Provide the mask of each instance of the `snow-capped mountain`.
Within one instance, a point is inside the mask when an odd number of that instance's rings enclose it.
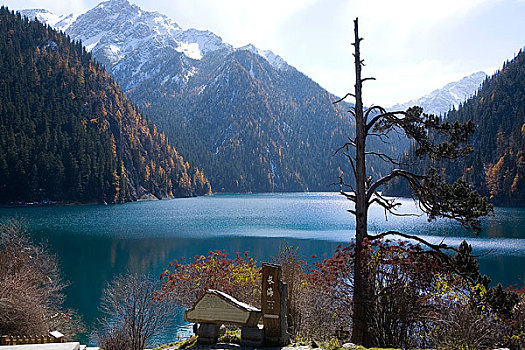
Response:
[[[155,47],[169,48],[184,53],[188,58],[199,59],[209,52],[223,48],[231,50],[231,46],[222,42],[221,38],[210,32],[191,29],[185,31],[169,18],[156,12],[149,12],[141,10],[138,6],[131,4],[126,0],[112,0],[101,3],[93,9],[82,15],[68,28],[67,32],[71,37],[82,40],[86,48],[92,52],[95,57],[109,53],[116,53],[108,56],[107,65],[115,65],[124,57],[134,53],[138,50],[146,50]]]
[[[239,192],[254,191],[277,191],[328,190],[338,175],[351,172],[350,165],[343,159],[332,157],[334,151],[342,145],[351,133],[351,121],[347,116],[348,104],[331,104],[336,98],[273,52],[250,45],[235,49],[212,32],[193,29],[183,29],[172,20],[162,14],[144,11],[126,0],[111,0],[102,3],[80,16],[66,30],[66,34],[82,43],[116,80],[124,91],[167,136],[172,144],[190,163],[203,169],[215,191]],[[372,164],[374,171],[381,173],[381,164]],[[383,144],[378,144],[380,151],[391,153]]]
[[[444,114],[453,108],[456,108],[470,97],[475,94],[483,82],[487,77],[486,73],[480,71],[465,77],[458,81],[450,83],[439,89],[437,89],[426,95],[416,100],[412,100],[402,104],[397,104],[391,107],[392,110],[404,110],[412,106],[417,105],[422,107],[425,113],[440,115]]]
[[[119,82],[125,91],[132,89],[138,84],[152,76],[151,66],[147,64],[149,62],[168,59],[174,55],[174,51],[181,53],[185,56],[180,59],[188,64],[188,59],[195,60],[200,60],[209,53],[220,51],[223,56],[236,50],[228,43],[223,42],[222,38],[209,31],[204,31],[191,28],[185,30],[168,17],[157,12],[144,11],[137,6],[125,0],[110,0],[101,3],[87,12],[81,15],[58,16],[46,10],[21,10],[21,14],[31,18],[35,18],[59,30],[65,31],[70,37],[76,40],[81,40],[84,45],[100,63],[104,64],[109,73],[114,75],[127,74],[129,78]],[[238,50],[247,50],[264,58],[274,67],[281,70],[287,69],[288,65],[281,57],[268,50],[261,50],[250,44],[237,49]],[[181,82],[188,82],[188,73],[196,69],[192,67],[185,67],[183,76],[171,76],[166,79],[174,79]],[[132,70],[128,69],[132,65]]]

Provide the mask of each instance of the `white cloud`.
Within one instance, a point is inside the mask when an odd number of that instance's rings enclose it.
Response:
[[[270,49],[274,38],[279,35],[278,29],[287,19],[311,4],[316,0],[271,0],[259,1],[223,0],[219,1],[213,0],[172,0],[161,5],[173,15],[173,19],[185,28],[192,27],[211,30],[235,46],[242,46],[254,41],[265,49]],[[147,8],[152,9],[151,4],[138,0],[137,3],[143,3]]]

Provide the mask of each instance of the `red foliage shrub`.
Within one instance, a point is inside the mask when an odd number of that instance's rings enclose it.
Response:
[[[179,302],[186,307],[190,307],[209,289],[217,289],[231,295],[241,301],[256,306],[260,306],[260,277],[258,264],[255,259],[246,252],[242,255],[238,252],[234,258],[229,258],[227,251],[209,251],[208,256],[198,255],[193,259],[183,263],[176,260],[168,266],[171,270],[165,270],[161,275],[162,287],[157,297],[161,299],[167,298],[170,300]]]

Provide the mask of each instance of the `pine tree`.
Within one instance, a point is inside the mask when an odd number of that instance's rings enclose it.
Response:
[[[401,203],[383,196],[379,190],[394,179],[402,179],[406,181],[418,201],[420,209],[432,220],[440,217],[454,219],[466,227],[479,231],[480,227],[478,218],[491,212],[491,206],[461,178],[453,184],[448,184],[435,169],[428,169],[427,174],[419,174],[400,169],[395,169],[385,176],[375,180],[367,174],[366,162],[369,157],[376,157],[395,166],[400,164],[387,154],[367,149],[370,137],[387,138],[391,132],[402,130],[408,138],[413,140],[416,145],[415,154],[427,154],[433,159],[455,159],[465,156],[473,150],[467,142],[474,129],[473,122],[455,123],[442,122],[437,116],[423,114],[421,107],[413,107],[405,111],[397,111],[389,112],[377,105],[364,109],[362,97],[362,83],[375,78],[361,78],[363,62],[360,57],[360,43],[363,39],[358,36],[358,19],[354,23],[354,49],[356,81],[354,94],[348,94],[336,103],[350,96],[355,97],[355,106],[350,112],[355,120],[355,137],[338,149],[336,153],[343,152],[353,168],[353,184],[347,184],[340,178],[341,194],[354,203],[354,209],[349,210],[356,218],[356,241],[354,269],[353,319],[352,342],[368,347],[372,346],[371,326],[374,304],[374,293],[372,276],[367,255],[371,242],[392,235],[396,235],[422,243],[441,259],[452,260],[445,252],[456,249],[444,244],[432,244],[419,237],[395,231],[388,231],[374,235],[368,233],[367,220],[369,207],[375,204],[380,206],[393,215],[402,215],[397,210]],[[436,142],[433,137],[437,132],[444,141]],[[347,186],[352,192],[344,191]]]

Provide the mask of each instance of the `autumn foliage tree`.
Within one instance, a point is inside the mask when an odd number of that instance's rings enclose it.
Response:
[[[386,141],[390,133],[402,131],[416,146],[416,155],[427,155],[433,159],[455,159],[466,156],[473,150],[468,143],[468,137],[474,132],[474,125],[471,121],[450,123],[432,115],[424,114],[420,107],[412,107],[405,111],[389,111],[379,106],[371,106],[365,109],[363,105],[362,88],[364,82],[374,78],[362,78],[361,73],[363,62],[360,57],[360,38],[358,32],[358,19],[354,22],[355,74],[355,92],[348,94],[336,103],[350,96],[355,97],[355,106],[349,111],[355,120],[355,138],[349,138],[347,142],[338,149],[336,153],[343,153],[350,163],[353,171],[352,181],[348,182],[340,178],[341,194],[354,203],[354,208],[349,210],[356,218],[355,262],[353,276],[353,319],[352,342],[366,346],[374,345],[373,326],[374,303],[373,272],[367,252],[372,242],[394,234],[423,244],[436,256],[443,260],[450,259],[445,251],[457,249],[443,244],[433,244],[419,237],[395,231],[388,231],[374,235],[368,234],[368,209],[373,205],[378,205],[393,215],[405,215],[396,211],[401,204],[395,200],[382,196],[381,188],[394,180],[403,180],[407,182],[421,210],[428,215],[429,219],[446,218],[457,220],[465,227],[478,231],[480,227],[478,218],[491,212],[491,206],[461,178],[452,184],[447,183],[437,171],[430,169],[425,173],[416,173],[401,169],[395,169],[382,178],[374,179],[367,174],[366,162],[371,157],[376,157],[395,166],[401,166],[400,162],[387,154],[367,149],[369,138],[377,137]]]
[[[255,259],[246,252],[242,254],[238,253],[232,259],[226,251],[209,251],[207,255],[198,255],[191,259],[182,258],[173,262],[161,275],[162,286],[157,299],[175,301],[188,308],[192,306],[209,289],[217,289],[231,295],[239,300],[255,306],[260,306],[260,295],[261,277],[259,272],[260,268]]]

